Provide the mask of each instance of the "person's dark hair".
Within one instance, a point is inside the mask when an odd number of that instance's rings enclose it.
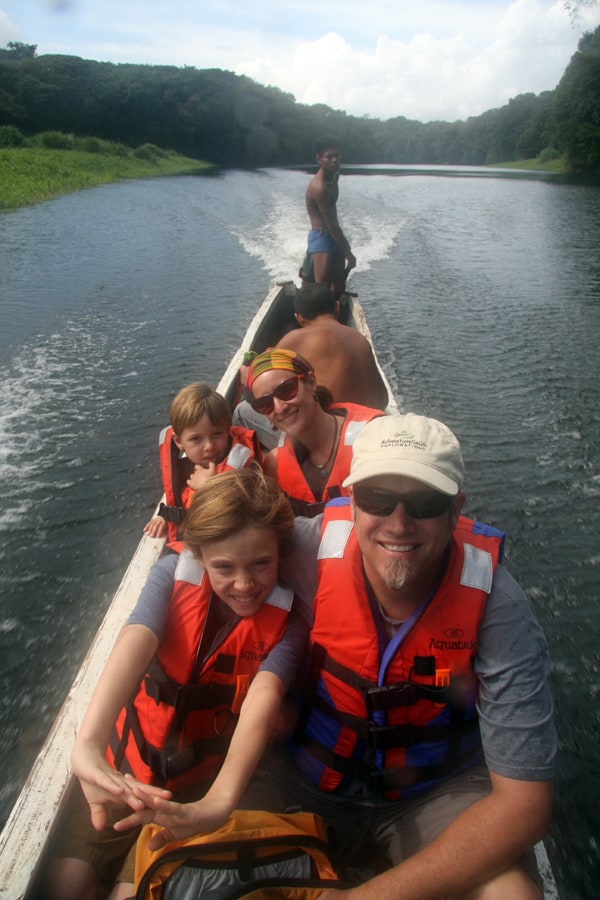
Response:
[[[326,412],[335,402],[330,390],[326,386],[317,384],[315,388],[314,393],[314,398]]]
[[[311,283],[305,285],[296,291],[294,299],[294,311],[307,320],[311,320],[321,315],[335,312],[335,308],[336,302],[333,293],[328,286],[321,284]]]
[[[315,141],[315,150],[316,154],[321,155],[328,149],[340,149],[340,142],[334,137],[330,135],[328,136],[322,136]]]

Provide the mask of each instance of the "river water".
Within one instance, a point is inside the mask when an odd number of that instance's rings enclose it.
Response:
[[[263,296],[277,279],[295,279],[305,243],[304,172],[269,171],[129,182],[86,191],[27,209],[0,214],[0,487],[0,701],[2,705],[0,819],[3,823],[119,581],[160,491],[156,440],[175,390],[201,377],[216,384]],[[564,900],[595,899],[600,883],[600,715],[599,711],[600,411],[598,400],[598,349],[600,334],[600,187],[548,180],[418,172],[343,176],[338,210],[359,262],[348,283],[363,302],[382,363],[403,408],[444,419],[461,437],[467,468],[468,513],[509,532],[507,564],[525,589],[547,633],[553,658],[553,683],[560,740],[557,798],[549,849]]]

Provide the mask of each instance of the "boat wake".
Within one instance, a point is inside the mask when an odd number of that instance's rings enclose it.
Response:
[[[308,177],[303,173],[286,173],[285,178],[257,180],[254,186],[259,194],[256,207],[262,216],[253,229],[239,227],[239,220],[228,222],[227,228],[249,255],[261,260],[273,283],[292,280],[299,284],[298,271],[306,250],[308,223],[304,202],[304,191]],[[344,194],[340,198],[340,220],[357,258],[356,274],[369,271],[374,264],[389,257],[409,217],[400,213],[391,217],[388,210],[384,217],[376,203],[365,214],[364,201],[358,190],[360,179],[356,176],[346,176],[343,181]]]

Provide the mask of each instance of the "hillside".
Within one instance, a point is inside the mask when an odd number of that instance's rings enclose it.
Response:
[[[538,95],[529,92],[511,99],[508,104],[463,121],[421,123],[399,115],[384,121],[367,117],[355,117],[321,104],[310,106],[297,103],[294,96],[223,70],[186,67],[101,63],[69,56],[47,55],[37,57],[35,45],[14,45],[0,52],[0,126],[11,126],[26,136],[47,130],[120,142],[133,148],[149,143],[195,159],[205,159],[216,165],[244,167],[302,164],[313,158],[313,141],[318,134],[333,133],[343,146],[345,163],[445,164],[486,165],[542,156],[548,159],[564,156],[571,171],[600,174],[600,29],[583,36],[557,88]]]

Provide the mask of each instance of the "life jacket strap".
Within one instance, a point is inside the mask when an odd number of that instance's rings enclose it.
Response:
[[[156,748],[143,739],[141,748],[138,744],[138,750],[142,759],[155,775],[159,775],[165,783],[178,777],[188,771],[205,757],[216,756],[224,756],[228,749],[231,735],[218,735],[213,738],[195,742],[178,751],[171,752]]]
[[[459,715],[451,715],[450,723],[443,725],[378,725],[363,717],[338,710],[325,700],[317,695],[312,700],[312,707],[328,716],[345,727],[357,734],[358,738],[364,742],[367,747],[376,750],[384,750],[399,747],[411,747],[421,743],[445,742],[450,738],[456,737],[460,740],[478,729],[478,720],[474,718],[466,720]]]
[[[372,714],[377,711],[387,710],[395,708],[414,705],[423,699],[432,701],[439,705],[444,705],[450,702],[451,696],[449,686],[439,687],[412,682],[401,682],[390,685],[380,686],[372,686],[367,690],[365,698],[368,712]]]
[[[170,506],[161,501],[157,515],[163,518],[166,522],[171,523],[180,524],[184,521],[185,511],[183,507],[177,506]]]
[[[129,715],[131,732],[138,750],[139,756],[155,775],[165,783],[185,773],[204,758],[212,756],[224,756],[228,749],[232,734],[223,734],[193,742],[185,747],[174,751],[155,747],[144,736],[135,710],[131,710]]]
[[[465,769],[483,762],[483,753],[479,742],[459,754],[449,753],[442,763],[434,766],[393,768],[377,770],[370,773],[369,782],[371,789],[383,793],[399,789],[404,789],[424,782],[445,780]]]
[[[383,794],[390,791],[408,788],[420,783],[447,779],[459,771],[482,761],[482,752],[480,742],[476,743],[459,755],[454,753],[447,755],[443,762],[434,766],[404,766],[400,768],[392,768],[380,769],[363,759],[343,757],[320,743],[305,737],[302,742],[303,748],[327,767],[340,774],[346,779],[357,780],[366,784],[372,791]]]
[[[239,692],[237,685],[220,685],[216,684],[200,685],[182,685],[170,680],[160,680],[150,672],[144,677],[144,685],[147,695],[158,704],[162,703],[173,708],[178,713],[184,714],[198,710],[224,707],[231,708],[234,701]]]
[[[316,501],[312,502],[306,501],[296,498],[288,497],[291,506],[295,516],[301,516],[307,518],[313,518],[322,513],[326,505],[326,501]]]
[[[319,644],[314,644],[312,652],[319,655],[320,668],[344,683],[354,688],[363,695],[368,714],[405,706],[413,705],[423,699],[432,701],[439,705],[451,704],[456,700],[457,694],[456,689],[457,683],[451,682],[440,686],[424,684],[417,682],[402,682],[390,685],[379,686],[361,676],[332,657]]]
[[[367,745],[371,748],[377,750],[385,750],[400,747],[412,747],[422,743],[430,743],[445,742],[454,737],[462,738],[478,730],[478,722],[476,718],[469,721],[452,722],[448,725],[436,725],[414,726],[410,725],[396,726],[392,725],[380,726],[370,726],[367,736]]]
[[[341,486],[337,485],[332,485],[324,489],[324,499],[320,501],[306,501],[296,498],[289,497],[290,504],[295,516],[302,516],[307,518],[311,518],[315,517],[323,512],[328,502],[343,496]]]
[[[313,644],[312,652],[317,656],[320,663],[319,668],[352,687],[365,696],[368,691],[373,689],[377,690],[372,681],[363,678],[351,669],[331,657],[320,644]]]

